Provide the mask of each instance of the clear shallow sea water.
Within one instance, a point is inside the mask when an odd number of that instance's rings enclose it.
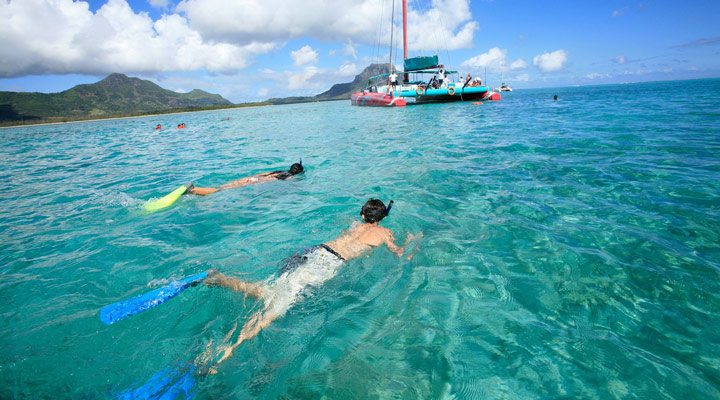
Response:
[[[496,104],[438,104],[395,109],[351,108],[349,101],[280,106],[0,130],[0,362],[0,398],[113,398],[124,390],[141,385],[160,369],[194,359],[211,339],[217,344],[236,322],[241,324],[260,304],[237,293],[199,286],[158,307],[107,327],[98,320],[99,308],[211,267],[248,280],[262,280],[276,273],[282,260],[302,248],[332,239],[358,218],[359,208],[368,197],[396,200],[391,216],[382,222],[401,240],[408,233],[424,232],[420,250],[412,261],[398,260],[385,248],[347,264],[337,275],[250,342],[243,344],[215,375],[197,380],[196,398],[434,398],[483,399],[586,398],[703,399],[720,396],[720,80],[694,81],[515,91]],[[248,174],[284,168],[302,157],[308,172],[299,179],[230,190],[207,197],[185,196],[172,208],[148,216],[139,210],[144,200],[161,195],[192,179],[198,186],[214,186]],[[182,121],[189,127],[181,132],[172,128]],[[154,132],[157,122],[169,128]]]

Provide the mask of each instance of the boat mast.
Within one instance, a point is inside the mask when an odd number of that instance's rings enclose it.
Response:
[[[407,34],[407,0],[402,0],[402,6],[403,28],[403,60],[406,60],[408,57]],[[409,83],[409,75],[406,71],[403,75],[403,83]]]
[[[391,22],[391,35],[390,46],[389,67],[389,74],[393,73],[392,69],[393,69],[392,65],[393,59],[392,61],[392,56],[394,44],[393,42],[394,40],[393,32],[394,34],[394,8],[395,0],[392,1]]]
[[[403,41],[404,59],[408,58],[407,35],[407,0],[402,0],[402,4],[403,24]]]

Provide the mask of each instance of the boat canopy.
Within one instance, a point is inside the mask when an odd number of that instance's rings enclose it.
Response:
[[[404,72],[410,72],[417,71],[430,68],[434,68],[438,66],[438,55],[432,56],[422,56],[404,59]]]
[[[411,72],[414,74],[434,74],[438,72],[438,70],[436,69],[432,69],[430,70],[425,70],[407,71],[404,72]],[[458,71],[454,70],[447,70],[445,71],[447,75],[458,73]]]

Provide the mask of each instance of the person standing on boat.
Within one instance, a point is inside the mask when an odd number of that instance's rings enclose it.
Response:
[[[222,345],[216,354],[221,357],[213,363],[214,353],[211,341],[205,352],[196,359],[196,365],[208,373],[213,374],[217,372],[218,365],[230,357],[236,348],[243,342],[253,338],[263,329],[285,314],[291,306],[308,294],[312,289],[320,286],[335,276],[339,269],[349,261],[366,254],[378,247],[384,245],[393,253],[399,257],[403,256],[408,245],[414,238],[422,238],[421,234],[416,235],[408,234],[403,247],[397,246],[392,230],[379,226],[379,222],[388,215],[393,202],[386,207],[384,203],[377,199],[369,199],[362,207],[360,213],[363,223],[353,223],[350,228],[335,239],[304,250],[285,260],[276,278],[266,282],[254,283],[247,282],[219,273],[214,273],[204,280],[204,285],[227,288],[261,300],[264,304],[263,310],[256,312],[245,323],[233,345]],[[228,340],[235,333],[233,328],[227,336]],[[406,258],[412,259],[414,252]],[[420,247],[416,246],[415,251]]]
[[[444,72],[442,68],[436,72],[431,80],[431,86],[434,88],[440,88],[442,85],[444,76]]]
[[[397,74],[395,73],[391,73],[388,78],[389,80],[388,90],[388,94],[394,93],[397,83]]]
[[[445,72],[444,68],[440,68],[438,72],[438,87],[444,87],[446,82],[446,70]]]

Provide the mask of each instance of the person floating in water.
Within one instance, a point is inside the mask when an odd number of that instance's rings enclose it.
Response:
[[[180,123],[182,124],[178,124],[177,129],[184,129],[186,128],[186,124],[184,123]]]
[[[554,101],[557,101],[558,99],[558,95],[554,95],[553,98]]]
[[[212,341],[208,345],[206,351],[196,359],[196,365],[208,373],[215,373],[218,365],[229,358],[240,344],[255,337],[260,331],[285,314],[290,307],[310,288],[318,287],[333,277],[341,267],[351,260],[369,252],[374,248],[384,245],[399,257],[403,256],[408,243],[417,237],[409,233],[402,247],[396,245],[393,233],[390,229],[379,226],[379,222],[388,215],[393,203],[392,200],[387,207],[379,199],[370,199],[363,206],[360,212],[363,223],[353,223],[348,230],[335,239],[304,250],[285,260],[276,279],[267,282],[257,283],[247,282],[216,272],[204,280],[204,285],[231,289],[263,301],[265,307],[250,317],[244,325],[234,343],[222,346],[217,353],[220,358],[213,365],[208,366],[213,358]],[[234,333],[234,329],[225,337],[229,339]],[[407,256],[408,260],[412,259],[414,253]]]
[[[304,172],[304,169],[301,162],[292,164],[288,171],[277,171],[262,173],[232,181],[216,188],[208,187],[195,187],[192,182],[188,184],[186,194],[191,194],[203,196],[211,194],[222,190],[241,187],[276,180],[285,180],[293,176]]]
[[[155,130],[160,130],[162,129],[162,125],[161,124],[157,124],[155,128]]]

